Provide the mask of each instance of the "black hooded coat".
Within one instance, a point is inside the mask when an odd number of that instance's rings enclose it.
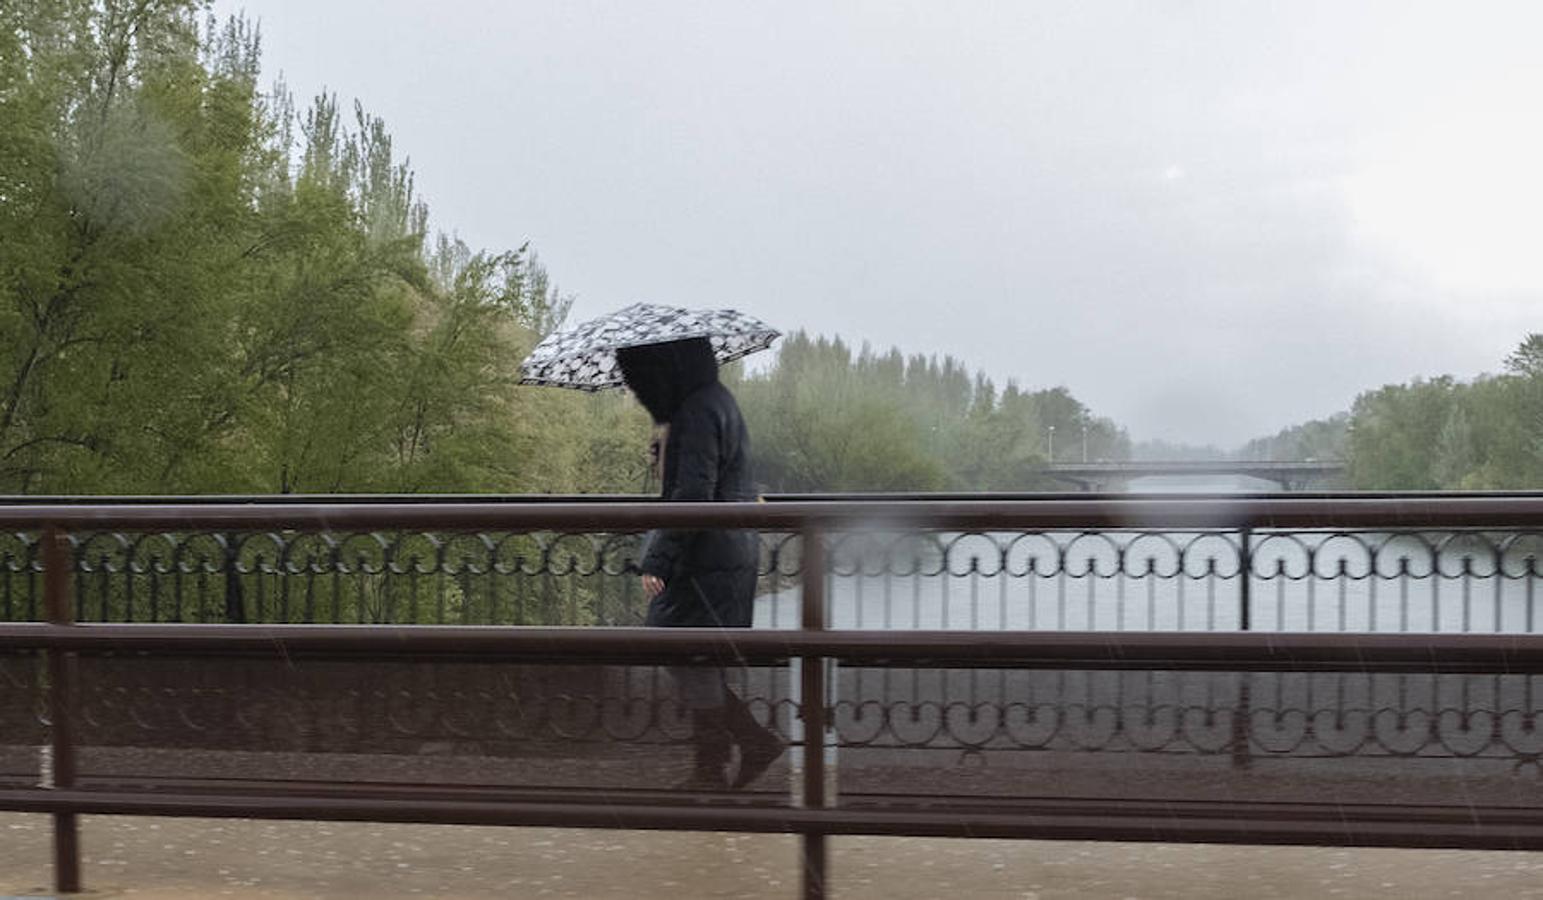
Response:
[[[663,453],[662,499],[668,501],[747,501],[757,499],[750,468],[748,433],[733,394],[718,380],[718,368],[707,339],[697,339],[618,350],[617,359],[628,386],[657,423],[669,425]],[[727,529],[662,529],[649,533],[640,565],[641,572],[661,578],[666,588],[650,604],[645,624],[670,627],[749,627],[751,623],[759,545],[753,532]]]

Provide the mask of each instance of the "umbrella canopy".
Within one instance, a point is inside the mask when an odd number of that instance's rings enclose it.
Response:
[[[652,345],[693,338],[708,338],[720,365],[768,347],[781,334],[754,317],[732,310],[692,310],[660,305],[639,303],[543,339],[522,364],[522,384],[556,386],[592,391],[621,387],[624,382],[614,354],[618,348]]]

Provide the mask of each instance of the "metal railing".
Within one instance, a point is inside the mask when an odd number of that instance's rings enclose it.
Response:
[[[80,889],[76,815],[104,813],[794,832],[802,837],[805,896],[823,895],[828,834],[885,834],[1543,849],[1543,811],[1507,779],[1535,777],[1543,741],[1537,726],[1543,638],[1532,634],[1381,634],[1197,631],[877,630],[831,626],[830,587],[866,555],[842,556],[863,537],[907,532],[1035,535],[1071,533],[1242,535],[1243,572],[1256,574],[1265,535],[1362,531],[1483,535],[1527,589],[1537,572],[1521,538],[1543,526],[1543,499],[1532,497],[1290,499],[789,501],[769,504],[547,503],[14,504],[0,507],[0,528],[28,536],[47,621],[0,624],[0,657],[11,661],[21,693],[44,701],[52,775],[49,787],[0,787],[0,808],[54,815],[57,888]],[[190,666],[444,666],[464,675],[475,666],[597,671],[595,715],[628,716],[636,696],[603,679],[643,666],[706,665],[761,674],[788,689],[757,708],[794,743],[793,792],[696,797],[669,790],[561,790],[336,779],[144,777],[82,767],[80,753],[105,744],[98,692],[120,689],[118,673],[163,663]],[[480,534],[621,535],[649,527],[744,528],[797,537],[798,629],[726,631],[621,628],[262,624],[76,623],[87,569],[79,535],[285,534],[305,535],[411,533],[451,543]],[[1161,760],[1220,758],[1258,793],[1193,796],[1195,781],[1181,771],[1165,796],[1140,767],[1112,780],[1124,795],[1048,795],[1041,778],[1031,790],[1004,790],[1028,749],[1075,781],[1078,762],[1115,746]],[[939,751],[1003,761],[999,785],[973,792],[953,770],[930,789]],[[1271,794],[1257,767],[1266,760],[1285,766],[1289,778],[1325,778],[1333,789],[1317,801]],[[1350,764],[1411,777],[1407,797],[1343,793]],[[1461,802],[1419,783],[1427,760],[1472,768]],[[1258,584],[1243,576],[1236,598],[1244,627]],[[528,696],[521,686],[481,700],[487,710]],[[886,776],[898,747],[916,750],[900,777]],[[316,685],[273,702],[304,708]],[[637,714],[657,732],[655,697]],[[436,695],[450,707],[483,688]],[[1078,578],[1062,552],[1056,578]],[[572,743],[573,729],[558,729],[542,738]],[[184,710],[186,728],[209,730]],[[983,576],[976,563],[958,577]]]
[[[859,531],[833,537],[828,619],[835,627],[997,630],[1233,630],[1404,632],[1538,631],[1543,532],[1532,526],[1456,527],[1449,520],[1395,528],[1388,520],[1358,528],[1310,517],[1291,527],[1233,526],[1226,521],[1279,497],[1186,499],[1218,514],[1211,527],[1112,525],[1049,528]],[[575,625],[640,625],[646,603],[632,573],[640,539],[634,532],[577,533],[549,530],[303,529],[82,529],[71,533],[74,615],[79,621],[122,622]],[[0,620],[25,621],[42,618],[42,560],[36,531],[0,533]],[[763,531],[758,627],[795,627],[801,574],[796,534]],[[1042,511],[1070,498],[953,496],[944,500],[772,497],[773,505],[860,503],[889,510],[906,503],[1029,504]],[[1454,501],[1420,495],[1323,495],[1291,499],[1290,509],[1345,509],[1347,504]],[[617,500],[506,498],[482,508],[597,507]],[[424,508],[424,502],[397,497],[340,498],[331,508]],[[1535,495],[1462,497],[1464,503],[1511,504],[1535,499]],[[230,498],[196,503],[196,508],[252,506],[256,498]],[[164,505],[120,500],[97,509]],[[31,501],[28,508],[84,506]],[[317,505],[285,499],[287,509]]]

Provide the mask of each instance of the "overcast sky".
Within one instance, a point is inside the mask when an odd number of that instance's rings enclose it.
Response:
[[[261,21],[267,75],[281,74],[301,100],[326,88],[382,116],[415,169],[435,227],[454,230],[475,246],[504,249],[531,240],[582,319],[638,300],[747,310],[786,330],[801,328],[914,352],[952,353],[997,379],[1035,387],[1062,385],[1137,437],[1229,445],[1347,407],[1358,391],[1415,376],[1491,372],[1528,330],[1543,330],[1543,53],[1543,3],[999,2],[546,2],[383,0],[218,0]]]

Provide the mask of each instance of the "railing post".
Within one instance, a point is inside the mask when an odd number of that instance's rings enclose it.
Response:
[[[50,731],[54,789],[73,789],[75,782],[74,688],[76,654],[55,650],[48,650]],[[45,608],[49,624],[70,626],[74,621],[70,598],[71,554],[68,536],[54,526],[45,526],[43,538]],[[78,830],[76,813],[54,813],[55,890],[60,893],[74,893],[81,890]]]
[[[825,807],[825,767],[826,691],[824,657],[802,657],[800,665],[803,730],[803,805],[811,810]],[[802,604],[801,627],[807,631],[824,630],[826,618],[825,576],[826,566],[822,532],[817,527],[807,526],[802,532]],[[801,838],[803,862],[802,885],[805,900],[819,900],[826,896],[827,856],[827,838],[823,832],[805,831]]]
[[[1251,672],[1239,672],[1239,696],[1234,712],[1231,740],[1231,755],[1233,768],[1248,768],[1251,764]],[[1242,528],[1239,537],[1239,630],[1245,632],[1251,631],[1252,531],[1248,528]]]

